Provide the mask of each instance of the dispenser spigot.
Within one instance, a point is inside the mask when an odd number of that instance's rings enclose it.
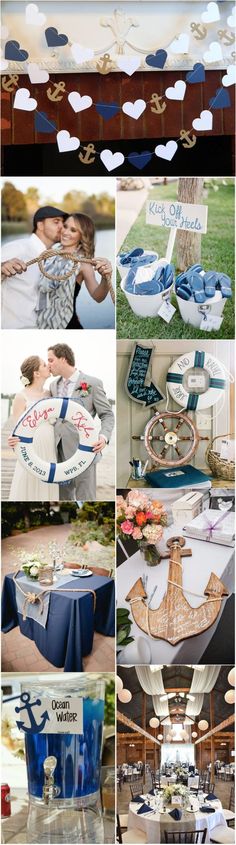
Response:
[[[43,795],[43,799],[45,804],[49,804],[49,802],[59,795],[60,789],[54,785],[54,773],[57,763],[57,758],[53,756],[45,758],[43,765],[45,778],[44,777]]]

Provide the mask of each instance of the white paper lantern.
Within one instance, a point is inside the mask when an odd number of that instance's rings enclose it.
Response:
[[[149,724],[151,726],[149,727],[156,728],[159,726],[159,719],[155,717],[153,717],[149,720]]]
[[[208,721],[203,719],[199,721],[198,726],[198,727],[200,731],[204,731],[208,729],[209,725],[209,723],[207,722]]]
[[[123,688],[123,682],[121,678],[117,675],[116,676],[116,684],[117,694],[119,694]]]
[[[228,681],[231,686],[235,686],[235,668],[233,667],[230,671],[228,675]]]
[[[162,734],[158,734],[158,737],[157,737],[159,741],[162,741],[163,739],[163,735]]]
[[[192,734],[192,738],[197,738],[198,735],[196,731],[193,731]]]
[[[130,702],[132,698],[132,696],[131,692],[127,689],[125,689],[123,688],[118,695],[119,700],[123,703],[125,704]]]
[[[231,689],[230,688],[225,694],[224,698],[227,703],[233,705],[235,701],[235,690]]]

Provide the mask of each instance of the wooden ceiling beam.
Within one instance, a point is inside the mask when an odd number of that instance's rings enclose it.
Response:
[[[227,727],[235,722],[235,715],[233,714],[230,716],[225,720],[217,726],[216,726],[209,731],[203,736],[198,738],[195,742],[195,746],[196,745],[203,742],[210,737],[221,730],[225,727]]]
[[[146,731],[123,714],[118,711],[117,712],[117,720],[128,727],[135,732],[136,732],[147,738],[152,742],[160,746],[161,744],[155,737],[147,732]]]

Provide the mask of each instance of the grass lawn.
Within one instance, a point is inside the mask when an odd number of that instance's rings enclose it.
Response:
[[[138,318],[132,311],[124,294],[120,289],[120,276],[117,270],[117,338],[154,338],[158,339],[167,338],[175,338],[195,339],[199,338],[220,339],[234,338],[234,296],[226,302],[223,314],[224,318],[220,329],[216,332],[204,332],[184,323],[179,313],[175,295],[170,296],[172,303],[177,309],[170,323],[166,324],[160,317],[150,318]],[[208,232],[202,236],[202,264],[205,270],[211,269],[226,273],[234,280],[234,184],[220,185],[217,192],[209,187],[207,198],[202,201],[208,205]],[[135,223],[129,232],[121,248],[121,252],[130,250],[137,246],[157,251],[160,257],[165,256],[169,230],[145,224],[145,203]],[[150,191],[149,197],[153,199],[157,198],[163,200],[176,199],[178,182],[156,187]],[[176,255],[174,249],[173,256],[173,262],[176,266]]]

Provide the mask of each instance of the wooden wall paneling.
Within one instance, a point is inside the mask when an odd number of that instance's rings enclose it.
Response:
[[[222,87],[221,84],[222,72],[218,71],[212,71],[208,70],[206,74],[206,79],[203,85],[203,109],[209,110],[209,102],[214,96],[218,88]],[[213,117],[213,128],[210,132],[200,133],[206,135],[223,135],[223,114],[224,110],[220,109],[213,109],[212,113]]]
[[[188,131],[191,130],[194,132],[192,125],[192,121],[200,116],[201,110],[203,109],[204,95],[204,87],[205,83],[199,84],[187,84],[186,91],[183,103],[183,116],[184,124],[182,128]],[[197,137],[201,137],[200,136],[205,133],[197,133]]]
[[[146,112],[145,113],[145,137],[150,137],[156,140],[165,136],[165,116],[166,110],[160,114],[152,112],[150,103],[148,103]],[[161,97],[165,89],[165,75],[161,72],[151,72],[149,73],[144,73],[144,85],[143,89],[146,102],[152,98],[152,94],[155,93]]]
[[[35,111],[25,111],[13,108],[13,104],[15,95],[15,91],[12,95],[12,144],[33,144],[35,141]],[[30,96],[35,98],[38,102],[38,97],[36,93],[36,86],[31,85],[28,75],[23,77],[19,77],[18,88],[27,88],[30,92]],[[40,110],[39,105],[37,110]]]
[[[223,131],[224,135],[232,135],[233,150],[235,146],[234,142],[235,132],[235,87],[236,86],[232,85],[225,89],[229,92],[231,104],[231,107],[225,108],[223,111]],[[233,174],[234,173],[234,169],[232,169]]]
[[[60,118],[63,114],[63,101],[59,102],[53,102],[48,99],[47,94],[47,88],[51,86],[49,82],[48,85],[37,85],[32,86],[32,92],[38,102],[37,112],[42,112],[46,114],[48,120],[52,125],[55,124],[56,128],[54,131],[52,127],[50,133],[35,131],[35,142],[41,144],[56,143],[56,135],[58,131],[63,128],[69,129],[66,118],[66,125],[60,125]],[[31,119],[34,126],[34,114],[31,113]],[[67,109],[67,117],[69,117],[69,109]]]
[[[101,98],[102,102],[107,103],[115,102],[120,106],[122,102],[121,83],[120,85],[121,74],[111,74],[106,76],[101,76],[102,83],[101,84]],[[120,112],[107,121],[102,117],[99,118],[101,123],[101,133],[100,137],[104,140],[115,140],[122,137],[122,113]]]
[[[98,114],[94,105],[93,106],[80,114],[79,135],[80,140],[85,141],[91,141],[102,140],[104,136],[104,121]],[[94,103],[99,102],[103,99],[103,83],[104,77],[98,73],[96,74],[81,74],[76,76],[76,85],[73,81],[73,73],[70,78],[70,90],[78,90],[81,95],[87,95],[91,97]]]
[[[121,81],[120,85],[121,91],[121,105],[125,102],[134,102],[138,99],[146,99],[144,93],[144,75],[142,72],[131,77],[128,77],[123,74],[121,76]],[[149,105],[140,117],[140,118],[136,120],[122,112],[122,132],[121,137],[125,139],[145,138],[145,116],[148,109],[149,112]]]
[[[1,92],[1,132],[2,144],[12,144],[12,124],[11,113],[12,111],[11,94],[3,90]]]

